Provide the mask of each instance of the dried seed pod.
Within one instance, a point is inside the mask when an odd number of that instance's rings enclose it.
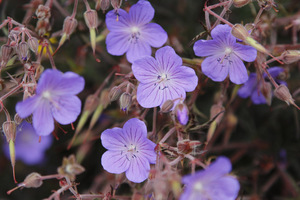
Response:
[[[296,62],[300,60],[300,51],[298,50],[286,50],[288,51],[284,51],[281,56],[282,56],[282,61],[286,64],[290,64]]]
[[[5,44],[1,46],[1,59],[0,68],[2,68],[6,66],[7,64],[7,63],[11,57],[13,52],[13,48],[9,45]]]
[[[60,166],[57,170],[59,174],[69,177],[71,181],[74,181],[76,176],[76,175],[80,174],[85,171],[84,167],[82,167],[79,163],[78,164],[74,155],[70,155],[68,158],[64,157],[63,159],[62,166]]]
[[[291,94],[290,94],[289,90],[286,86],[281,84],[281,85],[274,90],[274,95],[279,99],[286,102],[289,106],[290,104],[294,105],[294,99],[293,99]]]
[[[239,8],[244,6],[251,2],[251,0],[234,0],[233,3],[234,6]]]
[[[87,26],[88,26],[89,29],[93,29],[97,28],[98,24],[98,16],[96,10],[87,10],[84,14],[84,18]]]
[[[22,41],[24,42],[19,43],[17,49],[17,53],[19,57],[20,61],[27,61],[28,59],[29,51],[29,47],[27,43],[28,42]]]
[[[42,177],[39,173],[34,172],[30,174],[26,176],[26,177],[23,183],[24,185],[24,187],[29,188],[37,188],[41,186],[43,184]]]
[[[69,38],[69,37],[75,30],[78,24],[77,20],[73,17],[69,16],[65,18],[63,26],[63,33],[66,34],[67,38]]]
[[[122,1],[123,0],[111,0],[111,4],[114,9],[117,10],[121,7]]]
[[[120,109],[124,111],[128,111],[132,103],[132,98],[131,94],[127,93],[129,92],[124,92],[120,97]]]
[[[104,12],[109,8],[110,4],[110,0],[97,0],[96,5],[96,10],[100,10],[98,9],[102,8],[100,9]]]
[[[38,48],[39,44],[38,39],[34,37],[32,37],[27,40],[29,48],[36,54],[38,52]]]
[[[171,111],[174,106],[174,101],[172,100],[168,100],[164,102],[161,108],[161,112],[163,113],[167,113]]]
[[[5,137],[6,135],[7,142],[12,141],[10,140],[15,141],[16,135],[16,123],[13,121],[5,121],[2,125],[2,129],[4,133]]]
[[[14,117],[14,120],[16,124],[17,125],[21,124],[23,120],[19,115],[17,112]]]
[[[40,5],[39,5],[36,11],[36,13],[35,13],[38,19],[41,20],[47,18],[48,20],[51,16],[50,8],[48,6]]]
[[[243,41],[246,40],[247,37],[249,37],[249,33],[248,32],[244,26],[240,24],[235,24],[233,28],[232,26],[231,34],[238,39],[243,40]]]
[[[119,88],[121,87],[115,86],[110,90],[109,94],[109,98],[111,102],[116,100],[119,99],[120,95],[121,97],[122,90]]]

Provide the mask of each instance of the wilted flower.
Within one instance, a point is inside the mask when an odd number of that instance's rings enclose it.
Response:
[[[232,167],[229,159],[225,157],[219,157],[216,161],[209,166],[205,170],[199,171],[192,175],[183,176],[182,181],[185,185],[185,190],[181,196],[179,200],[197,200],[201,199],[218,200],[235,200],[238,194],[240,188],[238,180],[232,176],[228,175]]]
[[[268,96],[268,94],[264,94],[262,91],[263,87],[264,86],[262,85],[267,83],[263,83],[262,80],[258,80],[257,75],[256,73],[251,73],[249,76],[249,80],[239,89],[238,94],[240,97],[245,98],[251,96],[251,99],[254,104],[265,104],[268,102],[265,96]],[[268,71],[273,78],[274,78],[276,82],[286,85],[286,82],[282,81],[276,78],[285,70],[283,68],[279,67],[273,67],[269,69],[268,70]],[[268,78],[267,76],[264,72],[263,77],[267,82]],[[271,91],[269,91],[270,93],[271,95]]]
[[[65,125],[74,122],[77,118],[81,111],[81,102],[79,98],[75,95],[82,91],[84,87],[84,79],[80,76],[73,72],[69,72],[63,73],[57,70],[48,69],[43,72],[40,78],[36,90],[36,95],[27,99],[22,102],[17,103],[16,110],[20,117],[25,118],[32,114],[33,114],[33,126],[36,131],[38,135],[47,135],[51,133],[54,129],[54,119],[61,124]]]
[[[42,137],[40,142],[39,143],[39,138],[31,124],[25,121],[24,121],[19,125],[17,126],[15,144],[16,159],[21,160],[25,163],[29,165],[34,165],[40,163],[45,159],[44,155],[46,150],[51,146],[53,139],[53,137],[49,136]],[[9,150],[8,145],[4,145],[4,151],[6,156],[9,157]]]
[[[57,170],[59,174],[66,176],[72,181],[74,181],[76,177],[76,175],[78,175],[84,172],[85,170],[84,166],[83,168],[79,163],[78,164],[74,155],[70,155],[68,158],[66,157],[63,158],[62,166],[60,166]]]
[[[129,120],[124,124],[123,129],[119,128],[108,129],[101,133],[101,138],[102,144],[108,151],[103,154],[101,160],[102,165],[105,170],[111,173],[119,174],[125,172],[128,179],[133,182],[139,183],[144,181],[148,177],[150,169],[150,163],[153,164],[156,162],[156,154],[154,150],[156,144],[151,141],[147,138],[147,128],[144,122],[143,122],[138,119],[134,118]]]
[[[236,84],[240,84],[244,83],[248,80],[248,76],[246,68],[242,60],[249,62],[256,60],[257,53],[256,49],[250,46],[243,45],[236,42],[236,38],[231,34],[231,28],[227,25],[218,25],[211,31],[211,35],[214,40],[200,40],[195,43],[194,47],[194,51],[197,56],[206,57],[202,63],[201,68],[203,73],[214,81],[223,81],[228,75],[231,81]]]
[[[162,106],[164,102],[168,100],[185,99],[186,95],[186,92],[190,92],[194,90],[198,83],[198,78],[195,73],[193,69],[182,65],[182,60],[175,52],[171,47],[167,46],[157,50],[155,55],[156,59],[150,56],[147,56],[135,61],[132,66],[132,70],[135,77],[140,82],[137,91],[137,100],[142,107],[149,108],[158,106]]]
[[[148,1],[140,0],[137,4],[133,5],[128,13],[122,9],[119,9],[118,14],[113,10],[107,13],[106,18],[106,23],[107,27],[110,32],[107,36],[106,41],[107,49],[110,54],[115,55],[122,55],[126,52],[127,60],[131,62],[144,56],[151,56],[151,47],[161,47],[167,40],[167,33],[163,30],[161,26],[155,23],[149,23],[152,19],[154,15],[154,9]]]

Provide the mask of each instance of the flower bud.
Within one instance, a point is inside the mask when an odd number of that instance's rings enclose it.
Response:
[[[296,62],[300,60],[300,51],[298,50],[286,50],[288,51],[284,51],[281,56],[282,56],[282,61],[286,64],[290,64]]]
[[[110,0],[97,0],[96,5],[96,10],[99,10],[101,7],[101,9],[104,13],[106,9],[107,10],[108,9],[110,4]]]
[[[281,84],[281,85],[274,90],[274,95],[279,99],[286,102],[289,106],[290,104],[294,105],[294,100],[291,95],[288,88],[284,85]]]
[[[111,0],[111,4],[114,9],[117,10],[121,7],[122,1],[123,0]]]
[[[174,110],[175,112],[176,117],[180,124],[185,125],[186,125],[189,119],[188,115],[189,113],[187,106],[183,103],[178,103],[175,108]]]
[[[32,37],[27,40],[29,48],[35,53],[39,52],[38,51],[38,48],[39,44],[38,39],[34,37]]]
[[[12,56],[13,48],[10,46],[6,44],[5,44],[1,46],[1,59],[0,68],[1,68],[5,67],[7,63],[11,57]]]
[[[42,177],[41,175],[35,172],[34,172],[30,174],[26,176],[26,177],[23,183],[24,185],[24,187],[29,188],[37,188],[41,186],[43,184]]]
[[[249,33],[248,32],[244,26],[240,24],[235,24],[233,28],[232,26],[231,34],[238,39],[242,40],[246,40],[247,37],[249,37]]]
[[[35,15],[36,13],[36,15],[39,20],[47,18],[50,18],[51,14],[50,9],[48,6],[40,5],[39,5],[37,9]]]
[[[132,103],[132,98],[131,94],[127,93],[129,92],[124,92],[120,97],[120,109],[123,111],[128,111]]]
[[[28,42],[22,41],[24,42],[19,43],[17,48],[17,52],[19,56],[19,59],[22,61],[27,61],[28,59],[29,51],[29,47],[27,43]]]
[[[84,17],[86,24],[87,25],[89,29],[93,29],[97,28],[98,22],[98,18],[96,10],[89,10],[84,13]]]
[[[239,8],[244,6],[251,2],[251,0],[234,0],[233,3],[234,6]]]
[[[161,112],[163,113],[167,113],[171,111],[174,106],[174,101],[172,100],[168,100],[164,102],[161,108]]]
[[[111,102],[116,100],[119,99],[120,95],[121,95],[122,91],[118,86],[114,86],[110,91],[109,94],[109,98]]]

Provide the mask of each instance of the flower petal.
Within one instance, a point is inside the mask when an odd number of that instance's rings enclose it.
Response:
[[[122,156],[121,151],[107,151],[102,155],[101,159],[101,163],[104,169],[105,170],[111,173],[119,174],[124,172],[129,168],[130,162],[123,153],[123,155]]]
[[[50,103],[46,100],[40,100],[38,106],[33,113],[33,126],[39,136],[45,136],[50,134],[54,129],[54,122],[53,117],[51,111],[51,107]]]
[[[129,18],[128,14],[125,10],[121,9],[118,10],[118,15],[117,14],[115,11],[116,10],[112,10],[106,14],[106,20],[105,18],[107,29],[110,31],[117,32],[121,32],[128,28],[129,24]],[[118,17],[118,21],[117,18],[117,16]]]
[[[123,127],[123,133],[126,138],[128,138],[128,142],[130,143],[139,144],[143,139],[147,137],[147,128],[144,122],[136,118],[132,118],[125,123]]]
[[[255,104],[265,104],[267,103],[265,98],[261,91],[260,92],[259,88],[255,88],[257,89],[253,91],[251,97],[252,102]]]
[[[143,41],[141,37],[134,42],[130,43],[126,56],[128,61],[131,63],[138,59],[139,59],[145,56],[150,56],[151,54],[151,48],[149,44],[145,41]]]
[[[148,160],[151,164],[155,164],[156,163],[156,159],[157,155],[154,149],[155,149],[156,145],[156,144],[148,139],[144,139],[144,141],[139,143],[137,148],[139,149],[139,154],[145,158],[149,159]]]
[[[81,92],[84,88],[85,82],[84,78],[73,72],[67,72],[63,74],[62,77],[57,86],[54,90],[53,92],[57,95],[75,95]]]
[[[38,94],[40,94],[46,90],[56,91],[54,89],[59,87],[59,84],[63,75],[63,73],[57,70],[50,69],[46,69],[42,74],[37,85],[36,92]]]
[[[21,102],[18,102],[16,105],[16,111],[19,115],[21,118],[25,118],[32,114],[35,110],[37,108],[38,104],[39,97],[36,94],[35,96],[27,98],[27,99]]]
[[[149,23],[153,18],[154,16],[154,9],[148,1],[140,0],[130,8],[129,12],[129,16],[131,23],[137,24],[136,25]]]
[[[131,160],[130,165],[127,171],[126,172],[126,176],[128,179],[129,180],[136,183],[140,183],[147,179],[149,175],[150,167],[149,161],[145,158],[142,156],[137,156]]]
[[[243,60],[248,62],[252,62],[256,59],[257,55],[257,50],[254,48],[250,46],[237,43],[233,46],[233,50],[236,55]]]
[[[214,56],[212,56],[205,58],[201,65],[202,72],[207,76],[213,80],[218,82],[222,81],[227,77],[229,69],[228,64],[225,60],[222,64],[218,61],[220,58],[219,54]]]
[[[155,83],[157,80],[158,75],[160,74],[157,68],[158,68],[158,64],[156,60],[152,57],[151,56],[147,56],[147,57],[142,58],[134,61],[132,65],[132,70],[134,75],[136,79],[142,83]]]
[[[240,89],[239,87],[238,94],[241,98],[246,98],[250,96],[253,92],[254,89],[257,88],[257,77],[256,73],[251,73],[249,76],[249,78],[247,82],[245,82],[245,83]]]
[[[71,95],[67,96],[60,96],[55,102],[58,104],[52,106],[53,117],[55,118],[57,122],[64,125],[72,123],[72,122],[76,121],[77,118],[81,111],[81,103],[80,99],[77,96]]]
[[[285,70],[281,67],[271,67],[273,68],[269,68],[268,71],[273,78],[276,79],[276,77],[278,77],[280,73],[284,71]],[[266,73],[263,74],[264,78],[268,78]]]
[[[161,90],[160,90],[163,94],[162,104],[161,102],[160,107],[162,106],[165,101],[169,100],[173,100],[177,99],[178,100],[174,101],[174,107],[180,100],[183,101],[185,99],[186,95],[186,94],[185,90],[181,87],[177,85],[177,83],[175,84],[169,84],[167,89]]]
[[[130,34],[128,33],[115,32],[111,32],[107,35],[106,40],[107,51],[112,55],[114,55],[118,56],[123,55],[126,51],[127,53],[130,44],[129,37],[130,39]]]
[[[192,68],[184,66],[180,66],[173,70],[171,77],[171,78],[175,83],[176,85],[182,87],[185,91],[189,92],[194,91],[196,87],[198,84],[198,77],[197,77],[195,72]]]
[[[101,133],[101,140],[103,147],[104,147],[109,150],[113,150],[116,151],[120,150],[120,151],[124,148],[124,144],[126,144],[128,143],[128,139],[126,135],[124,135],[122,129],[116,127],[111,129],[107,129]]]
[[[221,25],[217,25],[211,32],[211,35],[214,40],[217,40],[217,42],[224,43],[227,45],[225,46],[231,46],[235,44],[236,42],[236,38],[231,34],[231,30],[232,28],[228,25],[227,24],[223,25],[219,24]]]
[[[204,184],[213,180],[217,180],[221,177],[227,174],[231,171],[232,167],[230,160],[227,157],[221,156],[219,157],[204,170],[206,171],[199,171],[203,173],[201,175],[203,182]]]
[[[211,40],[200,40],[195,42],[193,49],[196,55],[200,57],[210,56],[214,55],[219,54],[219,53],[221,49],[221,45],[217,41]]]
[[[241,84],[246,82],[248,79],[247,69],[246,68],[243,62],[237,56],[232,54],[231,56],[232,60],[232,64],[229,67],[229,73],[230,79],[233,83],[237,84]]]
[[[141,34],[144,39],[144,41],[147,41],[152,47],[156,47],[156,48],[160,47],[164,44],[165,44],[168,38],[168,36],[165,30],[159,25],[155,23],[150,23],[145,25],[141,28],[142,32]]]
[[[145,83],[140,83],[137,89],[137,100],[140,105],[145,108],[150,108],[158,106],[162,104],[163,96],[164,95],[161,89],[160,91],[159,88],[157,85],[155,87],[154,83],[150,83],[144,84]]]
[[[161,69],[160,71],[166,73],[171,73],[173,69],[179,67],[177,66],[182,66],[182,61],[181,57],[176,54],[174,50],[174,49],[169,46],[165,46],[157,50],[155,54],[156,59]]]

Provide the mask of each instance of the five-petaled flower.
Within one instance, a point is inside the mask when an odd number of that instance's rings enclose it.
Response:
[[[74,122],[77,118],[81,111],[81,100],[75,95],[83,90],[84,86],[84,79],[80,76],[75,73],[71,72],[63,73],[57,70],[47,69],[42,74],[37,85],[36,91],[35,95],[27,99],[22,102],[17,103],[16,108],[17,112],[21,118],[25,118],[33,114],[33,126],[37,134],[41,136],[47,135],[51,133],[54,129],[54,119],[61,124],[65,125]]]
[[[194,90],[198,83],[198,78],[195,73],[193,69],[182,65],[182,59],[175,52],[171,47],[167,46],[157,50],[155,55],[156,59],[150,56],[147,56],[135,61],[132,66],[132,70],[135,77],[140,82],[137,91],[137,101],[142,107],[149,108],[160,106],[167,100],[175,100],[177,101],[185,99],[186,95],[186,92],[190,92]]]
[[[124,124],[123,129],[117,128],[108,129],[103,132],[101,136],[102,145],[108,150],[102,155],[101,162],[104,169],[108,172],[118,174],[126,172],[126,176],[130,181],[138,183],[142,182],[148,177],[150,169],[150,163],[153,164],[156,162],[156,154],[154,150],[156,144],[151,141],[147,138],[147,128],[145,123],[136,118],[132,118]]]
[[[161,26],[155,23],[148,23],[153,19],[154,15],[154,9],[148,1],[140,0],[139,2],[131,7],[128,13],[122,9],[119,9],[118,13],[113,10],[107,13],[106,18],[106,25],[110,33],[107,35],[106,42],[108,52],[113,55],[122,55],[126,52],[127,60],[132,63],[135,60],[147,55],[151,55],[151,46],[157,48],[162,46],[166,42],[168,37],[166,33]],[[119,16],[117,21],[117,14]]]
[[[15,145],[16,159],[22,160],[25,163],[29,165],[33,165],[38,164],[44,161],[45,157],[44,155],[46,150],[50,147],[53,141],[53,137],[51,136],[44,136],[42,137],[40,142],[39,143],[39,138],[31,124],[25,121],[24,121],[19,125],[17,126],[16,135]],[[6,145],[3,146],[6,157],[10,158],[9,147],[7,142]]]
[[[224,157],[219,157],[215,162],[210,165],[204,170],[194,173],[196,174],[184,176],[181,181],[185,184],[185,189],[183,193],[180,198],[180,200],[187,200],[185,199],[194,200],[204,199],[215,200],[233,200],[237,197],[240,187],[239,182],[232,176],[227,174],[231,171],[231,164],[228,158]]]
[[[197,56],[204,57],[209,56],[205,58],[201,65],[202,72],[207,76],[213,80],[218,82],[222,81],[226,78],[228,74],[231,81],[236,84],[240,84],[244,83],[248,80],[248,76],[246,68],[242,60],[249,62],[256,60],[257,53],[256,49],[250,46],[244,45],[236,42],[236,38],[231,34],[231,28],[227,25],[218,25],[211,31],[211,35],[214,40],[200,40],[195,43],[194,47],[194,51]]]
[[[266,100],[270,100],[269,104],[270,103],[271,103],[272,94],[271,87],[269,91],[268,91],[270,94],[263,93],[262,91],[264,91],[264,87],[268,86],[266,84],[270,85],[269,80],[266,73],[264,73],[262,78],[267,82],[263,82],[263,80],[259,80],[257,74],[255,73],[251,73],[247,82],[239,89],[238,94],[241,98],[246,98],[250,96],[251,96],[251,99],[254,104],[265,104],[269,101]],[[278,84],[281,85],[279,84],[287,85],[287,83],[277,78],[283,71],[284,73],[284,69],[280,67],[271,67],[273,68],[268,69],[268,71]],[[266,99],[266,97],[270,97],[270,99]]]

